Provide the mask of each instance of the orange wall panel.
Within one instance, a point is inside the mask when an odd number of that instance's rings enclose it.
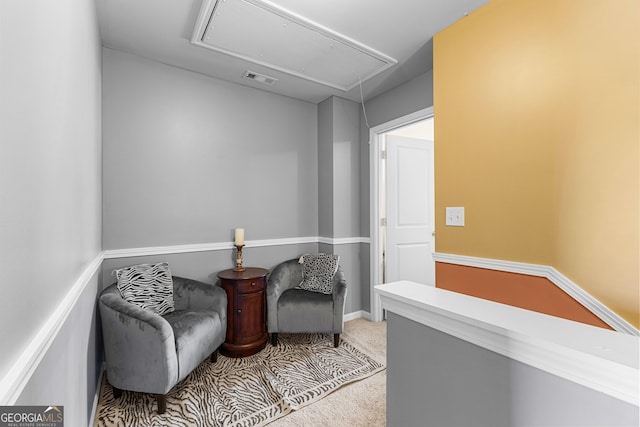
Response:
[[[436,282],[438,288],[449,290],[550,315],[609,329],[609,326],[546,278],[534,276],[438,262],[436,266]]]

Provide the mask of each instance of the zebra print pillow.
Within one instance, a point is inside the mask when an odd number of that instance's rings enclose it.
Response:
[[[168,263],[163,262],[155,264],[141,264],[114,270],[118,281],[117,284],[118,289],[125,300],[140,307],[154,312],[161,315],[174,311],[173,282]]]
[[[337,271],[339,263],[339,255],[319,253],[320,254],[305,254],[299,259],[299,263],[303,265],[303,280],[296,288],[320,293],[329,294],[333,293],[333,280],[334,276]]]

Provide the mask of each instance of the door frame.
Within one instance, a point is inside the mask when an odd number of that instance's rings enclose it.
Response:
[[[382,283],[383,271],[382,235],[380,227],[381,219],[381,192],[383,188],[381,180],[382,159],[381,155],[383,134],[397,128],[412,124],[419,121],[433,117],[433,107],[428,107],[370,128],[369,136],[370,182],[370,316],[372,321],[383,321],[383,311],[380,298],[375,291],[375,286]]]

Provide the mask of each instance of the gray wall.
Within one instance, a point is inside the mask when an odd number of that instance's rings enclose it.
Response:
[[[370,99],[365,102],[366,113],[368,121],[369,127],[373,127],[426,108],[433,106],[433,71],[428,69],[425,73],[403,84]],[[366,129],[366,124],[363,117],[361,123]],[[368,131],[364,136],[368,139]]]
[[[348,286],[347,298],[345,304],[345,313],[359,312],[362,308],[361,303],[362,288],[369,285],[362,280],[361,255],[362,245],[358,243],[340,243],[338,239],[347,238],[360,237],[359,211],[360,185],[359,176],[360,165],[359,150],[360,131],[359,127],[360,104],[333,96],[318,105],[318,140],[319,202],[318,208],[320,237],[337,239],[339,244],[320,243],[319,252],[340,254],[340,263],[344,271]]]
[[[113,272],[114,268],[142,263],[152,263],[164,261],[169,263],[172,275],[191,278],[208,283],[214,283],[218,282],[217,273],[235,266],[235,250],[218,250],[198,252],[108,259],[103,262],[102,282],[104,287],[116,281]],[[279,263],[289,259],[297,258],[304,253],[313,253],[318,252],[318,244],[313,242],[308,244],[297,244],[261,247],[248,247],[243,250],[244,266],[255,266],[270,269]]]
[[[638,423],[638,407],[514,360],[395,314],[388,311],[387,324],[387,426],[400,426],[477,427],[484,426],[632,426]]]
[[[360,131],[359,126],[360,104],[334,96],[327,99],[318,105],[318,138],[319,228],[320,236],[331,238],[360,237],[360,217],[359,213],[360,183],[360,147]]]
[[[233,84],[109,49],[104,49],[103,87],[105,92],[103,121],[104,133],[104,249],[113,249],[232,241],[234,227],[244,227],[246,240],[316,236],[318,231],[318,190],[316,105]]]
[[[360,237],[360,211],[359,207],[360,189],[359,174],[360,166],[359,149],[360,131],[359,127],[360,111],[360,104],[333,96],[333,202],[334,206],[333,215],[333,236],[338,238],[347,237]]]
[[[318,104],[318,120],[317,124],[318,128],[318,227],[319,235],[325,237],[334,237],[334,217],[333,212],[334,208],[333,187],[333,170],[334,166],[333,157],[333,141],[334,133],[333,124],[334,98],[331,97]]]
[[[360,218],[359,223],[361,236],[370,236],[370,181],[369,136],[371,128],[417,111],[433,106],[433,71],[430,70],[406,83],[384,93],[365,101],[366,121],[364,113],[360,115],[360,183],[359,204]],[[370,299],[371,291],[370,286],[362,286],[361,305],[363,310],[370,312]],[[363,283],[370,283],[370,260],[368,256],[361,262],[361,276]]]
[[[94,3],[83,0],[61,0],[54,2],[31,2],[13,1],[0,3],[0,220],[0,255],[3,273],[2,297],[0,301],[0,379],[4,377],[27,345],[41,329],[87,267],[101,252],[101,51]],[[64,405],[68,425],[87,425],[87,414],[95,388],[97,369],[93,355],[95,339],[92,324],[97,279],[93,278],[18,401],[25,404]]]
[[[97,308],[97,296],[101,286],[98,272],[90,281],[55,338],[48,352],[38,365],[16,403],[18,405],[64,405],[65,425],[74,426],[88,426],[104,358],[101,330],[99,324],[99,314]]]
[[[368,287],[369,283],[362,277],[362,259],[368,257],[369,245],[356,243],[350,244],[342,244],[334,245],[332,251],[334,253],[340,255],[340,263],[345,272],[348,288],[348,293],[345,305],[345,313],[356,313],[363,310],[361,302],[363,289]]]

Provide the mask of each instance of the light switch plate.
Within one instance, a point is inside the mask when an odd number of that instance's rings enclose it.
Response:
[[[446,207],[446,226],[464,226],[464,207]]]

